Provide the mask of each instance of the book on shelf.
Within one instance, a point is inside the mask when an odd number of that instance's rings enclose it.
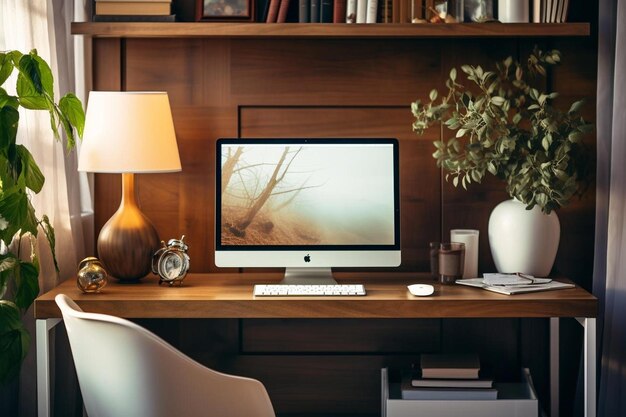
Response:
[[[408,378],[403,378],[401,382],[401,397],[405,400],[490,400],[496,400],[498,394],[497,389],[492,387],[484,388],[465,388],[443,387],[433,388],[435,387],[414,387]]]
[[[370,23],[375,23],[377,22],[378,0],[367,0],[366,11],[366,19],[365,23],[372,24]]]
[[[175,13],[170,15],[93,15],[93,22],[176,22],[176,17]]]
[[[267,13],[266,20],[265,18],[266,23],[276,23],[279,11],[280,5],[280,0],[269,0],[268,12]]]
[[[378,16],[377,23],[393,23],[393,12],[392,8],[393,0],[378,0]]]
[[[346,23],[356,23],[357,0],[347,0],[346,13]]]
[[[258,22],[266,22],[267,17],[269,9],[270,0],[257,0],[256,3],[256,12],[255,21]]]
[[[490,291],[506,295],[511,295],[535,292],[544,291],[574,288],[575,284],[561,282],[553,280],[547,283],[522,285],[491,285],[485,284],[483,278],[472,278],[470,279],[463,279],[455,281],[457,284],[480,288]]]
[[[276,20],[276,23],[285,23],[287,20],[287,13],[289,8],[290,0],[280,0],[280,3]]]
[[[95,8],[95,14],[98,15],[171,15],[171,1],[155,2],[157,1],[147,2],[127,2],[123,1],[109,2],[96,1]]]
[[[320,0],[320,17],[319,19],[320,23],[332,23],[333,21],[333,0]]]
[[[320,12],[321,0],[310,0],[310,12],[309,14],[311,23],[319,23],[320,21]]]
[[[311,10],[311,0],[299,0],[298,3],[298,22],[301,23],[309,23],[311,20],[309,14]]]
[[[347,23],[346,17],[347,9],[347,0],[334,0],[333,13],[333,23]]]
[[[422,354],[420,357],[420,363],[421,377],[425,379],[479,379],[480,363],[478,355],[473,353],[439,353],[437,354]]]
[[[356,5],[356,23],[358,24],[362,23],[366,23],[367,13],[367,0],[357,0]]]

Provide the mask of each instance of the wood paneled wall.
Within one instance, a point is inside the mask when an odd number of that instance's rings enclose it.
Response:
[[[402,261],[401,270],[427,271],[427,242],[445,240],[452,227],[480,229],[480,271],[494,270],[487,239],[487,223],[490,210],[506,197],[503,184],[491,179],[464,192],[445,182],[432,157],[432,141],[442,133],[435,127],[419,138],[411,132],[410,102],[427,96],[432,87],[442,87],[450,67],[466,63],[487,66],[496,59],[522,56],[536,44],[543,48],[554,47],[563,50],[563,65],[548,78],[548,87],[560,92],[563,104],[587,96],[586,117],[594,119],[596,51],[595,36],[588,39],[421,39],[363,40],[182,38],[174,39],[94,39],[94,90],[164,90],[169,93],[183,168],[182,173],[138,176],[137,186],[143,211],[153,220],[163,240],[186,234],[194,272],[218,271],[213,262],[214,236],[214,188],[215,140],[220,137],[290,136],[321,137],[397,137],[400,141]],[[511,320],[390,320],[370,321],[348,320],[238,320],[145,322],[194,357],[218,369],[260,378],[267,386],[278,414],[342,414],[375,415],[379,413],[379,367],[410,364],[419,352],[477,350],[499,379],[512,378],[522,364],[531,366],[543,403],[548,405],[547,374],[547,329],[545,321]],[[594,187],[584,197],[559,212],[563,234],[555,268],[588,288],[591,281],[594,227]],[[98,231],[120,203],[120,177],[115,175],[96,175],[96,227]],[[563,382],[563,415],[569,415],[575,385]],[[570,363],[578,364],[574,347]],[[579,346],[575,335],[569,346]],[[593,151],[594,138],[588,141]]]

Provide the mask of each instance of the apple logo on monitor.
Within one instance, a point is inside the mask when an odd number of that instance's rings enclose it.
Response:
[[[308,254],[304,256],[304,261],[307,262],[307,263],[311,261],[311,258],[309,254]]]

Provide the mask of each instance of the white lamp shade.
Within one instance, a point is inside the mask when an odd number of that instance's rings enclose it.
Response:
[[[107,173],[148,173],[181,171],[181,166],[168,96],[166,92],[113,92],[91,91],[89,97],[85,125],[78,166],[79,171]]]

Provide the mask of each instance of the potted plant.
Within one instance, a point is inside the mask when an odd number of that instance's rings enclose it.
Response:
[[[459,184],[465,189],[472,183],[479,183],[489,173],[506,182],[506,190],[513,200],[506,201],[494,209],[489,220],[489,239],[496,267],[501,272],[524,272],[539,276],[546,276],[552,267],[557,251],[560,233],[560,226],[554,210],[567,204],[573,196],[582,194],[589,180],[588,157],[582,138],[594,128],[579,115],[583,102],[575,101],[566,112],[551,105],[558,93],[541,91],[538,85],[541,77],[545,77],[548,69],[561,61],[561,53],[556,50],[544,52],[535,48],[524,64],[514,61],[511,56],[496,64],[494,70],[484,70],[481,66],[462,65],[461,69],[466,79],[465,85],[458,80],[456,68],[451,69],[446,83],[447,93],[443,96],[433,89],[426,102],[417,101],[411,104],[414,118],[413,130],[420,135],[435,122],[442,122],[444,135],[451,133],[450,139],[435,140],[433,156],[456,188]]]
[[[26,54],[16,51],[0,52],[0,291],[0,384],[9,381],[18,373],[28,348],[30,337],[21,320],[22,316],[39,294],[39,262],[34,247],[39,229],[44,233],[52,251],[55,267],[59,272],[54,255],[55,235],[47,216],[38,217],[30,201],[30,196],[40,192],[44,184],[44,177],[32,155],[24,145],[16,143],[19,120],[19,108],[48,111],[55,138],[59,139],[59,124],[66,135],[68,151],[74,147],[76,135],[81,136],[84,124],[84,112],[80,100],[72,94],[67,94],[56,103],[53,88],[53,76],[48,64],[33,50]],[[17,71],[16,95],[11,95],[2,87],[14,71]],[[22,239],[28,239],[31,249],[30,254],[20,253]]]

